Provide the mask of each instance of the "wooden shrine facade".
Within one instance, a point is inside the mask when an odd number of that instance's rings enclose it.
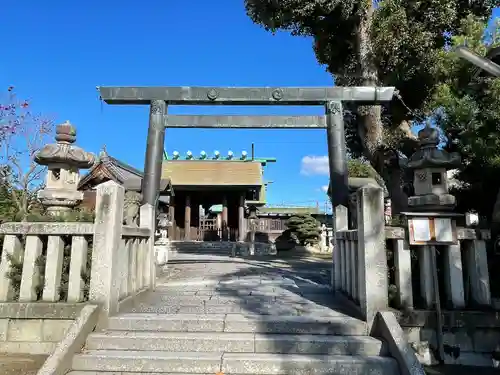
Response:
[[[270,162],[275,162],[275,158],[258,159],[247,157],[245,152],[237,158],[230,152],[227,157],[221,157],[218,152],[209,158],[204,152],[197,158],[189,152],[182,159],[177,152],[173,157],[166,157],[162,164],[162,176],[158,201],[158,213],[167,213],[169,221],[168,236],[171,240],[246,241],[248,236],[247,213],[246,206],[250,204],[258,207],[264,205],[266,185],[263,179],[263,167]],[[135,191],[140,190],[143,172],[111,156],[104,149],[99,155],[99,160],[80,181],[79,188],[85,194],[81,206],[91,210],[95,209],[95,201],[96,185],[111,180]],[[210,209],[214,206],[220,206],[219,213]]]
[[[175,158],[163,161],[162,179],[169,178],[175,191],[175,197],[171,199],[168,211],[168,215],[171,225],[168,231],[168,235],[171,240],[217,241],[246,241],[248,236],[246,220],[247,212],[246,208],[248,204],[260,206],[265,205],[265,184],[263,180],[263,166],[275,159],[246,159],[246,152],[239,158],[233,158],[231,153],[225,158],[221,158],[218,153],[211,157],[207,157],[203,152],[197,160],[189,152],[185,159],[178,158],[178,153]],[[218,206],[220,210],[214,210],[213,206]]]

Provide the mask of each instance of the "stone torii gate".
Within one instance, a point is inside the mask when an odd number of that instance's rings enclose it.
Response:
[[[342,101],[354,101],[360,104],[372,104],[392,100],[395,87],[284,87],[280,88],[264,87],[98,87],[101,99],[108,104],[135,105],[150,105],[149,124],[142,190],[144,204],[155,205],[160,185],[164,146],[165,128],[249,128],[268,129],[326,129],[329,162],[332,206],[345,205],[348,197],[348,190],[346,148],[342,105]],[[185,115],[167,116],[168,105],[277,105],[282,106],[321,105],[325,107],[325,116],[239,116]]]

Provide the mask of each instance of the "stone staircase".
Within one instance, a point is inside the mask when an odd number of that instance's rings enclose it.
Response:
[[[220,372],[224,374],[320,375],[399,375],[397,362],[388,356],[385,343],[368,335],[366,323],[349,315],[343,306],[325,286],[279,277],[251,275],[251,271],[215,282],[170,282],[143,296],[126,312],[110,319],[107,329],[90,335],[82,352],[74,356],[72,375],[216,374]]]

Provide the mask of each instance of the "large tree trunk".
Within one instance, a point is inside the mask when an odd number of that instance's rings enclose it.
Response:
[[[358,106],[358,133],[362,142],[365,156],[370,160],[371,164],[384,180],[392,203],[392,214],[396,215],[405,210],[407,203],[407,198],[402,189],[402,173],[399,163],[399,158],[396,152],[387,149],[384,144],[383,124],[381,116],[382,110],[380,105],[374,105],[370,106]],[[373,58],[373,54],[371,38],[371,31],[373,19],[374,8],[372,0],[367,0],[366,7],[361,15],[357,35],[358,71],[362,84],[366,86],[376,86],[378,83],[378,73]]]

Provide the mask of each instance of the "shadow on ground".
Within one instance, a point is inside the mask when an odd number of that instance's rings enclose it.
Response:
[[[379,355],[384,353],[386,347],[382,345],[374,351],[373,346],[367,345],[366,324],[357,318],[347,305],[334,295],[329,286],[331,271],[331,261],[305,256],[268,257],[250,258],[229,257],[222,254],[178,254],[169,260],[168,266],[158,271],[158,286],[165,291],[169,291],[169,285],[188,285],[196,281],[200,287],[192,296],[198,297],[200,306],[173,308],[166,313],[185,313],[226,314],[226,319],[232,314],[242,314],[256,318],[259,323],[253,333],[268,337],[268,353],[301,354],[300,365],[304,373],[319,374],[338,374],[345,373],[346,362],[338,362],[334,355],[365,355],[371,357],[370,361],[356,362],[355,369],[357,374],[382,373],[385,368]],[[308,339],[301,340],[300,335],[318,335],[319,340],[312,342]],[[283,361],[280,365],[284,374],[292,373],[292,369],[287,369],[287,363]],[[292,316],[302,321],[300,326],[288,320]],[[285,340],[283,334],[296,335],[296,340]],[[331,345],[333,339],[342,340],[342,345]],[[153,301],[147,297],[142,302]],[[315,355],[307,354],[315,351]]]

